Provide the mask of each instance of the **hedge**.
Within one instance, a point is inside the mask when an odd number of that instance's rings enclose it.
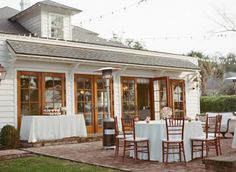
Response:
[[[236,97],[235,95],[233,96],[202,96],[200,99],[200,105],[201,113],[208,112],[236,112]]]

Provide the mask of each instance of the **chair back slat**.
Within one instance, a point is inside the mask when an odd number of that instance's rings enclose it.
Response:
[[[214,135],[214,137],[216,137],[220,135],[220,129],[221,125],[222,115],[209,116],[207,113],[206,118],[206,123],[205,128],[206,138],[209,138],[209,133],[213,133]]]
[[[135,133],[134,126],[134,119],[132,118],[121,118],[122,124],[122,128],[124,136],[124,138],[127,138],[127,136],[132,134],[134,137],[135,139],[135,135],[134,131]]]
[[[183,140],[184,128],[184,118],[167,118],[165,119],[166,127],[167,138],[168,142],[171,138],[181,138],[181,140]]]

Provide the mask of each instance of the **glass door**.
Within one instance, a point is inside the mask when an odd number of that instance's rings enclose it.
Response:
[[[185,84],[184,80],[171,80],[171,84],[172,98],[173,115],[176,117],[184,117],[185,115]]]
[[[122,97],[122,114],[123,118],[131,118],[137,115],[137,97],[136,80],[137,79],[133,78],[122,77],[121,79]]]
[[[107,99],[106,89],[105,86],[105,82],[101,76],[83,75],[75,75],[75,112],[78,113],[83,113],[84,115],[88,133],[97,133],[102,132],[102,127],[104,116],[105,118],[107,114],[107,110],[108,106],[106,101]],[[113,114],[112,82],[111,80],[110,87],[110,107],[111,113],[110,115],[112,118]]]
[[[95,126],[96,132],[102,132],[103,119],[107,116],[108,109],[107,98],[105,83],[104,79],[100,76],[94,76],[95,100]],[[113,115],[112,104],[113,104],[112,93],[112,82],[111,80],[109,89],[110,91],[110,113],[111,111],[110,117],[114,116]]]
[[[154,115],[155,120],[157,120],[162,119],[161,114],[160,112],[163,107],[170,107],[170,102],[169,104],[170,98],[169,87],[169,78],[167,77],[159,77],[161,78],[157,78],[153,79],[152,85],[153,91],[153,96],[152,100],[153,104],[152,106],[153,106],[152,110]]]
[[[86,125],[87,129],[88,132],[91,133],[94,131],[94,111],[93,90],[93,83],[92,76],[86,75],[79,75],[75,77],[75,112],[78,113],[83,113],[84,115]]]

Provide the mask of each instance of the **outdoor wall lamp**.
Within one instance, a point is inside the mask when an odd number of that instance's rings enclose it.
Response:
[[[6,74],[6,70],[5,67],[3,67],[0,63],[0,82],[1,84],[1,80],[5,79]]]

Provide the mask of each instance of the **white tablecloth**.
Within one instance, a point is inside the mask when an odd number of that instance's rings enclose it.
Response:
[[[136,136],[143,137],[145,137],[149,139],[150,149],[150,160],[163,162],[162,161],[162,139],[166,138],[166,128],[165,121],[163,120],[161,121],[151,121],[147,124],[146,122],[142,121],[137,122],[135,125]],[[184,147],[185,151],[186,161],[190,161],[191,159],[191,142],[190,138],[196,136],[202,136],[203,134],[203,130],[200,122],[198,121],[194,121],[190,122],[185,122],[184,135]],[[170,161],[174,161],[180,158],[176,155],[169,155],[169,159]],[[144,154],[139,157],[139,158],[144,159],[148,157]]]
[[[77,115],[71,115],[49,116],[23,116],[21,124],[20,135],[21,140],[28,140],[28,142],[36,142],[42,140],[51,140],[77,136],[78,137],[87,137],[87,133],[84,118],[85,117],[81,114]]]
[[[232,148],[236,149],[236,128],[235,126],[234,133],[232,144]]]

